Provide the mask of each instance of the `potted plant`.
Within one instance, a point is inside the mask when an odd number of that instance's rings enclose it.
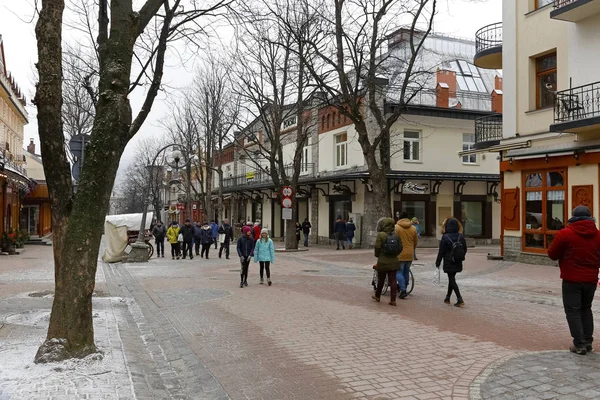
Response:
[[[16,243],[15,243],[17,248],[24,248],[24,245],[26,241],[30,239],[30,236],[27,230],[20,230],[16,232]]]
[[[11,228],[8,229],[4,231],[2,239],[2,243],[3,251],[10,254],[14,254],[15,252],[15,247],[17,239],[17,233]]]

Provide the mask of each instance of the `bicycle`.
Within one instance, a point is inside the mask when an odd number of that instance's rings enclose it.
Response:
[[[412,269],[409,272],[409,281],[407,285],[406,292],[408,294],[410,294],[413,290],[415,281]],[[372,280],[371,284],[372,284],[374,290],[376,291],[378,279],[378,273],[377,275],[376,265],[373,266],[374,271]],[[386,294],[389,286],[388,279],[386,275],[381,295],[385,295]]]

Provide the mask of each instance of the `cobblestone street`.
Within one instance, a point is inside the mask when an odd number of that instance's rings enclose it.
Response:
[[[553,267],[488,261],[486,255],[495,248],[476,248],[469,252],[464,273],[457,278],[467,306],[461,309],[443,304],[447,280],[442,275],[442,286],[432,285],[434,249],[421,249],[413,270],[416,282],[414,292],[395,307],[371,301],[372,251],[311,247],[308,252],[278,253],[272,271],[273,286],[259,285],[257,265],[252,263],[248,288],[239,289],[238,259],[217,259],[213,252],[209,261],[197,257],[192,260],[153,259],[147,264],[100,264],[94,305],[97,344],[104,353],[103,361],[87,360],[39,367],[32,362],[37,346],[44,337],[51,302],[52,278],[51,248],[29,249],[23,256],[0,259],[0,358],[13,360],[0,369],[0,399],[131,399],[351,399],[501,399],[524,398],[538,399],[597,398],[598,356],[593,354],[583,357],[569,353],[570,338],[562,307],[558,270]],[[20,370],[37,373],[37,380],[31,383],[18,374]],[[70,386],[58,384],[67,376]]]

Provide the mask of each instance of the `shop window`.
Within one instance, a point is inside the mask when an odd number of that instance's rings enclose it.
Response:
[[[335,167],[342,167],[347,165],[347,133],[343,133],[335,136]]]
[[[404,131],[404,135],[403,148],[404,157],[403,157],[405,161],[420,161],[420,132],[416,131]]]
[[[463,201],[461,204],[461,223],[462,223],[465,235],[471,237],[484,237],[484,203],[480,202]]]
[[[525,195],[524,249],[542,252],[547,250],[557,232],[565,226],[566,217],[566,192],[565,171],[527,172],[524,177]]]
[[[557,57],[555,52],[538,58],[535,60],[536,64],[536,108],[539,109],[554,106],[554,100],[557,87]]]

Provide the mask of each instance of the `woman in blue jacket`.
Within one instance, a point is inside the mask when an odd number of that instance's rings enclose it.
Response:
[[[266,269],[267,282],[270,287],[272,283],[270,277],[270,264],[274,262],[274,246],[273,242],[269,237],[268,233],[268,229],[263,228],[260,235],[260,239],[256,242],[254,250],[254,262],[260,262],[260,284],[264,284],[263,273]]]

